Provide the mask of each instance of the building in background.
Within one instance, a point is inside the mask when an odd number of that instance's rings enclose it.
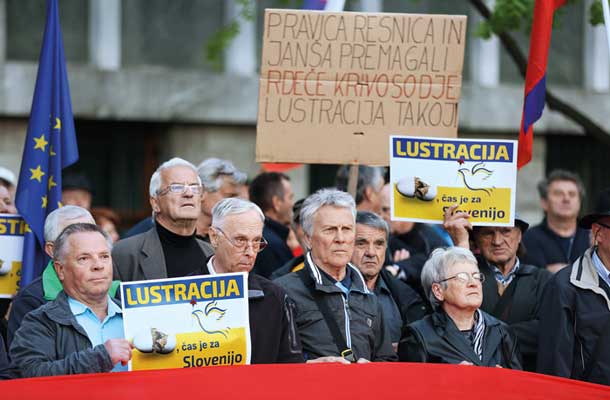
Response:
[[[224,54],[222,72],[212,68],[206,60],[206,43],[223,24],[237,14],[238,1],[94,0],[60,0],[60,14],[81,160],[75,168],[87,174],[95,184],[94,205],[109,206],[118,212],[126,226],[150,214],[147,191],[149,177],[160,161],[177,155],[196,163],[208,157],[228,158],[252,177],[260,171],[254,159],[258,88],[258,76],[264,8],[278,6],[278,1],[262,0],[256,2],[256,19],[241,22],[241,33]],[[473,36],[479,18],[467,2],[448,0],[362,0],[347,2],[352,10],[452,14],[467,14],[469,18],[462,96],[460,104],[460,138],[517,138],[523,97],[523,81],[512,61],[496,41],[483,41]],[[44,27],[45,7],[41,0],[0,0],[0,161],[15,172],[19,169],[36,74],[36,67]],[[547,79],[548,87],[589,115],[609,131],[610,121],[603,112],[610,107],[610,76],[606,41],[602,28],[590,28],[585,11],[589,0],[564,15],[562,26],[571,28],[554,32]],[[610,185],[610,176],[601,165],[610,149],[582,132],[580,128],[548,109],[536,125],[533,161],[519,173],[517,207],[521,215],[533,223],[541,218],[534,186],[548,170],[560,167],[576,171],[583,177],[589,194]],[[289,171],[297,199],[322,185],[331,185],[335,166],[312,165]],[[516,36],[523,50],[527,49],[528,37]]]

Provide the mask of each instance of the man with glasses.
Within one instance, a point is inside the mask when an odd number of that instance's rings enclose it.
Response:
[[[477,261],[470,250],[458,247],[446,249],[436,249],[422,269],[422,284],[428,298],[435,309],[434,313],[407,326],[400,341],[398,353],[401,361],[457,364],[521,369],[516,342],[509,328],[503,323],[480,309],[483,299],[482,283],[486,282],[485,275],[480,272],[477,266]]]
[[[522,235],[529,226],[524,220],[515,217],[515,226],[507,227],[472,226],[467,213],[461,212],[455,205],[448,208],[444,216],[444,227],[448,232],[457,247],[472,248],[474,254],[480,254],[477,258],[479,269],[487,277],[483,285],[483,300],[481,309],[508,324],[516,334],[523,359],[523,370],[536,371],[537,342],[539,325],[538,316],[543,290],[550,277],[550,273],[544,269],[521,263],[519,257]]]
[[[303,362],[303,356],[293,317],[294,303],[289,299],[284,290],[265,278],[250,272],[253,268],[258,253],[266,247],[267,243],[262,235],[265,217],[259,207],[253,203],[239,198],[230,198],[219,201],[212,211],[212,224],[209,231],[211,243],[216,253],[205,263],[199,274],[213,274],[244,272],[248,273],[248,290],[250,333],[252,347],[251,360],[252,364],[269,363],[282,363]]]
[[[540,313],[541,330],[539,340],[538,372],[596,383],[610,385],[610,211],[606,210],[584,216],[579,223],[580,227],[591,230],[593,245],[570,266],[559,271],[553,278],[545,291]]]
[[[201,211],[202,185],[195,166],[183,159],[173,158],[160,166],[151,177],[149,191],[155,226],[148,231],[117,242],[112,253],[114,265],[114,278],[123,281],[128,281],[182,277],[202,268],[206,259],[214,253],[209,244],[195,237],[196,223]]]

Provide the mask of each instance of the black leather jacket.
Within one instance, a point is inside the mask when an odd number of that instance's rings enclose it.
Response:
[[[485,331],[483,341],[483,349],[482,360],[478,357],[467,340],[447,314],[441,310],[405,327],[399,344],[398,353],[400,361],[458,364],[464,360],[478,366],[485,366],[494,367],[498,364],[502,367],[521,370],[522,366],[516,340],[507,325],[486,313],[482,312],[485,323]]]

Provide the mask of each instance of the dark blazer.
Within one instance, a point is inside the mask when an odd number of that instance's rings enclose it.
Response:
[[[494,367],[498,365],[506,368],[517,369],[522,369],[516,341],[509,329],[504,323],[484,312],[482,314],[486,325],[483,340],[483,350],[482,359],[479,358],[470,344],[451,319],[445,312],[441,310],[405,327],[398,348],[399,361],[458,364],[463,361],[468,361],[477,366],[485,366]]]
[[[301,343],[295,326],[295,305],[282,288],[269,280],[253,273],[248,273],[248,295],[251,348],[251,364],[290,363],[300,363],[304,362]],[[193,274],[209,275],[208,259],[200,270]]]
[[[416,291],[404,282],[392,276],[390,272],[384,269],[380,270],[380,277],[385,283],[390,291],[391,295],[399,310],[403,321],[403,326],[416,321],[431,313],[431,309],[428,303],[422,299]]]
[[[272,219],[266,217],[263,232],[263,236],[269,245],[259,253],[254,265],[253,272],[266,278],[270,278],[273,272],[282,266],[293,258],[292,250],[287,245],[286,240],[289,234],[289,228]]]
[[[543,290],[552,276],[547,270],[521,263],[519,269],[511,282],[500,296],[493,270],[485,260],[479,257],[478,262],[480,271],[485,275],[486,279],[483,285],[483,302],[480,309],[508,324],[518,339],[523,362],[523,369],[529,371],[535,371],[538,342],[539,318],[539,311],[542,300]]]
[[[121,240],[115,244],[112,253],[113,263],[114,279],[126,282],[131,281],[157,279],[163,279],[168,277],[162,245],[155,227],[144,233],[136,235],[126,239]],[[197,241],[203,251],[205,258],[209,258],[214,252],[212,246],[197,237]]]

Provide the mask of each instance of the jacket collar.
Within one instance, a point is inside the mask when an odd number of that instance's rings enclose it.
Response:
[[[87,334],[80,324],[78,324],[75,317],[72,313],[68,300],[67,294],[62,290],[57,296],[57,298],[52,302],[46,303],[48,305],[44,311],[47,317],[56,323],[67,326],[71,326],[83,336],[88,337]],[[109,301],[113,301],[116,306],[121,307],[116,300],[111,298]]]
[[[264,292],[259,280],[258,276],[253,273],[248,273],[248,299],[257,299],[264,298]],[[204,266],[201,271],[201,275],[215,275],[218,273],[214,269],[213,261],[214,255],[212,255],[205,261]]]
[[[570,275],[570,283],[579,288],[592,291],[602,296],[606,301],[609,311],[610,309],[610,300],[606,292],[599,285],[599,276],[593,262],[592,257],[595,247],[591,247],[586,250],[584,254],[572,264]]]
[[[315,284],[315,289],[326,292],[342,292],[340,288],[338,287],[326,277],[321,272],[312,260],[311,252],[308,252],[305,257],[305,268],[308,272],[308,274],[313,280]],[[364,278],[358,269],[349,262],[346,266],[346,273],[349,273],[352,283],[350,291],[357,291],[366,294],[371,294],[370,290],[367,287]]]
[[[147,280],[153,279],[157,279],[160,277],[167,277],[167,271],[165,263],[165,258],[162,250],[162,246],[157,232],[156,225],[145,233],[141,249],[142,258],[141,261],[142,271]]]
[[[484,318],[485,326],[485,332],[483,340],[483,354],[481,360],[459,330],[451,318],[440,308],[431,317],[434,328],[438,335],[442,337],[462,356],[464,360],[471,362],[477,366],[486,365],[490,356],[494,354],[494,349],[498,346],[500,338],[499,335],[489,336],[490,328],[499,324],[498,320],[494,319],[490,319],[488,315],[484,312],[479,313]]]
[[[516,259],[519,263],[519,267],[515,273],[515,276],[520,276],[531,275],[535,273],[538,268],[528,264],[522,263],[518,258]],[[481,256],[477,256],[477,261],[480,269],[484,268],[493,273],[494,270],[487,260]],[[480,271],[484,273],[486,271]]]

